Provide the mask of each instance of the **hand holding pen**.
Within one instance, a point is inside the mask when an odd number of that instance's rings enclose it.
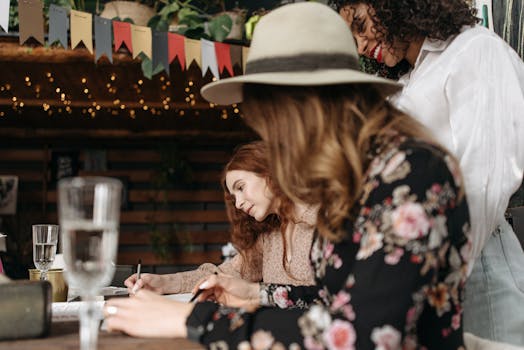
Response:
[[[137,267],[137,274],[135,283],[132,290],[132,294],[136,294],[136,293],[140,288],[139,284],[137,283],[140,281],[141,267],[141,259],[139,259]]]
[[[132,275],[125,280],[124,284],[129,290],[131,295],[137,293],[140,289],[144,289],[152,291],[158,294],[170,293],[169,283],[169,279],[162,275],[146,273],[139,272],[139,269],[137,265],[137,273]],[[140,270],[142,269],[140,263]]]

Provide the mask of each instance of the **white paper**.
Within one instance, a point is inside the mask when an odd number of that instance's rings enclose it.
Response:
[[[52,302],[52,322],[60,322],[75,321],[79,320],[79,311],[81,306],[87,302],[81,301],[76,302]],[[102,312],[105,301],[104,300],[95,301],[96,308],[98,309],[100,315],[102,315]]]

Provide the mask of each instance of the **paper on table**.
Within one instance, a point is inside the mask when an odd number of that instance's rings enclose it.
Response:
[[[98,294],[98,296],[106,297],[105,299],[107,299],[107,297],[117,296],[124,296],[129,294],[127,288],[111,286],[107,286],[109,287],[103,287]],[[79,289],[70,287],[69,290],[68,301],[72,301],[78,297],[79,297]]]
[[[56,322],[77,321],[79,318],[79,312],[80,308],[84,302],[80,301],[78,302],[52,302],[52,322]],[[95,302],[96,307],[102,316],[102,311],[105,301],[101,300]]]

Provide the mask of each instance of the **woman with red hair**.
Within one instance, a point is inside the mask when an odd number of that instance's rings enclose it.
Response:
[[[214,273],[223,273],[253,282],[292,285],[314,285],[314,279],[308,256],[311,246],[316,218],[316,207],[294,204],[271,179],[268,158],[267,149],[263,141],[255,141],[238,148],[224,169],[221,180],[228,217],[231,223],[231,240],[240,253],[234,257],[217,266],[207,262],[195,270],[171,274],[141,274],[140,280],[136,282],[136,273],[125,280],[125,285],[134,292],[141,288],[149,289],[160,294],[185,293],[190,292],[199,280]]]

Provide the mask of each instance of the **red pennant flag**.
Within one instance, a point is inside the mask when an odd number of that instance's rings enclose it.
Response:
[[[132,43],[131,28],[131,24],[126,22],[114,21],[113,20],[114,43],[114,50],[115,52],[120,48],[122,44],[125,44],[130,53],[133,53]]]
[[[182,70],[185,70],[185,40],[183,35],[172,33],[168,33],[168,58],[170,65],[173,60],[177,57]]]
[[[219,72],[223,73],[224,67],[229,72],[230,76],[234,75],[232,66],[230,49],[230,45],[225,43],[215,42],[215,50],[217,62],[218,64]]]

